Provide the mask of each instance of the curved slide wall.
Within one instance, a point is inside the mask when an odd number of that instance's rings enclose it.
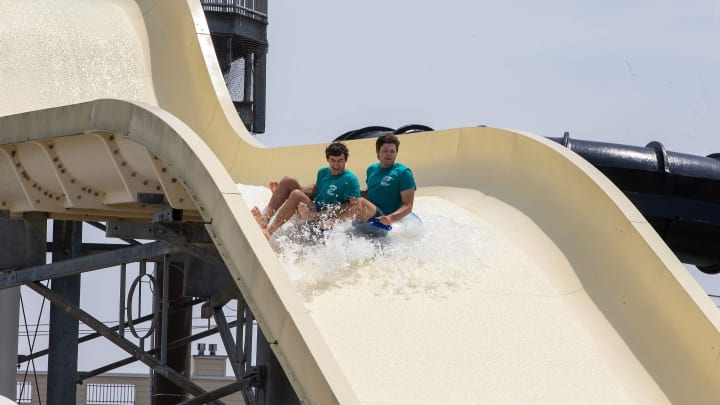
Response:
[[[199,3],[169,0],[87,2],[55,0],[34,4],[6,1],[0,23],[4,56],[0,80],[4,96],[0,104],[0,177],[3,207],[16,217],[27,211],[46,211],[54,218],[148,220],[153,211],[133,199],[146,186],[164,192],[170,204],[205,222],[206,227],[276,353],[299,397],[306,403],[376,403],[370,376],[357,373],[364,365],[350,363],[343,350],[361,344],[362,334],[353,341],[340,340],[316,321],[324,314],[310,312],[248,211],[235,183],[258,185],[292,172],[304,182],[312,181],[325,145],[266,149],[247,134],[233,108],[219,70]],[[630,202],[589,163],[547,139],[528,134],[488,128],[468,128],[417,134],[403,139],[401,157],[416,172],[420,196],[444,199],[492,222],[498,231],[533,261],[544,288],[532,291],[512,268],[495,273],[498,283],[481,287],[475,301],[465,302],[466,311],[446,311],[444,320],[462,340],[448,342],[459,351],[437,347],[437,357],[457,353],[463,374],[483,377],[454,385],[435,383],[439,398],[453,398],[457,391],[480,402],[504,400],[565,402],[633,401],[643,403],[717,403],[720,398],[720,378],[717,361],[720,348],[719,320],[716,308]],[[530,337],[508,347],[507,331],[491,328],[478,332],[463,323],[469,312],[481,320],[500,316],[499,324],[526,326]],[[590,343],[571,355],[582,357],[556,362],[537,353],[564,353],[546,345],[565,331],[572,331]],[[371,140],[349,142],[352,152],[349,168],[358,173],[375,158]],[[387,382],[397,398],[410,398],[419,387],[406,386],[401,362],[388,361],[394,380]],[[44,64],[20,54],[23,39],[25,50],[40,46]],[[28,18],[34,22],[31,35],[14,37]],[[452,370],[429,364],[430,378]],[[548,323],[556,314],[548,311],[563,311],[562,325]],[[558,378],[574,375],[602,377],[578,380]],[[375,327],[361,324],[361,331]]]

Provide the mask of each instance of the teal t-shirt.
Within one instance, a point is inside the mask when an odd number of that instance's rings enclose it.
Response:
[[[361,196],[360,191],[359,182],[357,178],[351,171],[347,170],[338,175],[331,175],[329,167],[325,167],[318,170],[316,182],[316,194],[313,201],[318,211],[321,211],[346,202],[352,197],[357,198]]]
[[[402,205],[400,192],[410,189],[417,189],[412,171],[407,167],[399,163],[394,163],[390,168],[382,168],[379,162],[369,166],[367,170],[367,178],[366,182],[368,187],[367,198],[385,215],[393,213]]]

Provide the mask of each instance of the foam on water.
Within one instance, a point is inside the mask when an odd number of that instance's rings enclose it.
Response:
[[[273,236],[271,243],[296,286],[307,302],[331,289],[357,282],[360,277],[372,281],[376,288],[373,294],[400,296],[409,296],[417,294],[444,295],[450,290],[461,287],[467,282],[477,278],[494,262],[507,255],[507,248],[486,222],[462,209],[439,198],[431,197],[417,197],[414,210],[422,220],[421,226],[410,219],[396,223],[387,237],[367,237],[350,232],[350,224],[341,222],[319,236],[306,226],[291,220]],[[264,207],[270,195],[268,188],[238,185],[249,206]]]

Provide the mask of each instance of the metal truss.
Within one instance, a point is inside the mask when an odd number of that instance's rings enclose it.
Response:
[[[80,338],[79,342],[87,341],[101,336],[128,353],[129,357],[90,371],[78,373],[76,383],[139,360],[184,391],[192,394],[193,398],[181,403],[186,404],[222,403],[220,398],[240,391],[246,403],[250,403],[248,396],[249,389],[263,384],[263,367],[250,367],[250,358],[253,330],[253,317],[236,287],[222,282],[209,286],[210,293],[171,309],[168,300],[168,282],[163,282],[162,287],[155,290],[155,310],[153,314],[130,319],[130,305],[126,306],[128,319],[124,319],[122,308],[125,304],[125,265],[136,262],[142,263],[139,277],[146,276],[143,265],[148,261],[157,263],[156,273],[163,271],[163,280],[168,280],[170,264],[173,257],[191,257],[194,263],[227,273],[227,269],[215,249],[201,224],[153,223],[109,223],[105,226],[99,223],[90,224],[106,231],[107,236],[120,238],[128,244],[82,244],[82,256],[44,265],[21,268],[0,270],[0,289],[24,285],[47,299],[54,305],[94,330],[94,334]],[[39,281],[69,276],[121,265],[121,315],[118,325],[109,327],[60,294],[43,285]],[[207,391],[167,365],[167,351],[217,333],[219,333],[237,381],[212,391]],[[174,312],[183,310],[201,303],[203,317],[215,319],[215,328],[168,342],[168,316]],[[150,332],[160,334],[160,347],[145,351],[142,338],[135,333],[133,326],[143,322],[151,322]],[[228,323],[222,307],[232,299],[238,299],[238,319]],[[18,356],[18,364],[48,354],[48,349],[33,354]],[[125,337],[125,329],[130,329],[140,341],[140,346]],[[157,239],[154,243],[141,244],[134,239]],[[160,220],[174,220],[170,217],[158,216]],[[235,340],[230,331],[237,327]],[[244,327],[245,345],[241,345],[243,332]],[[133,290],[127,296],[131,303]]]

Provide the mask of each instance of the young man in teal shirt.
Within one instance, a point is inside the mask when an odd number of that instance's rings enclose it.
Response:
[[[325,150],[328,167],[324,167],[318,170],[315,184],[302,187],[295,178],[287,176],[277,183],[271,183],[272,196],[267,206],[262,212],[256,207],[251,210],[255,218],[263,229],[264,234],[268,238],[297,212],[300,219],[306,220],[319,218],[321,214],[328,214],[332,216],[340,216],[345,214],[351,206],[351,201],[361,196],[359,182],[356,176],[344,167],[350,154],[348,149],[342,142],[332,142]]]
[[[371,218],[377,218],[380,223],[387,226],[393,222],[401,219],[412,212],[416,187],[413,173],[408,167],[396,161],[400,143],[398,137],[391,133],[387,133],[376,139],[376,152],[379,161],[369,166],[367,170],[367,178],[366,182],[368,187],[366,198],[357,199],[355,210],[358,217],[363,220],[367,220]]]

